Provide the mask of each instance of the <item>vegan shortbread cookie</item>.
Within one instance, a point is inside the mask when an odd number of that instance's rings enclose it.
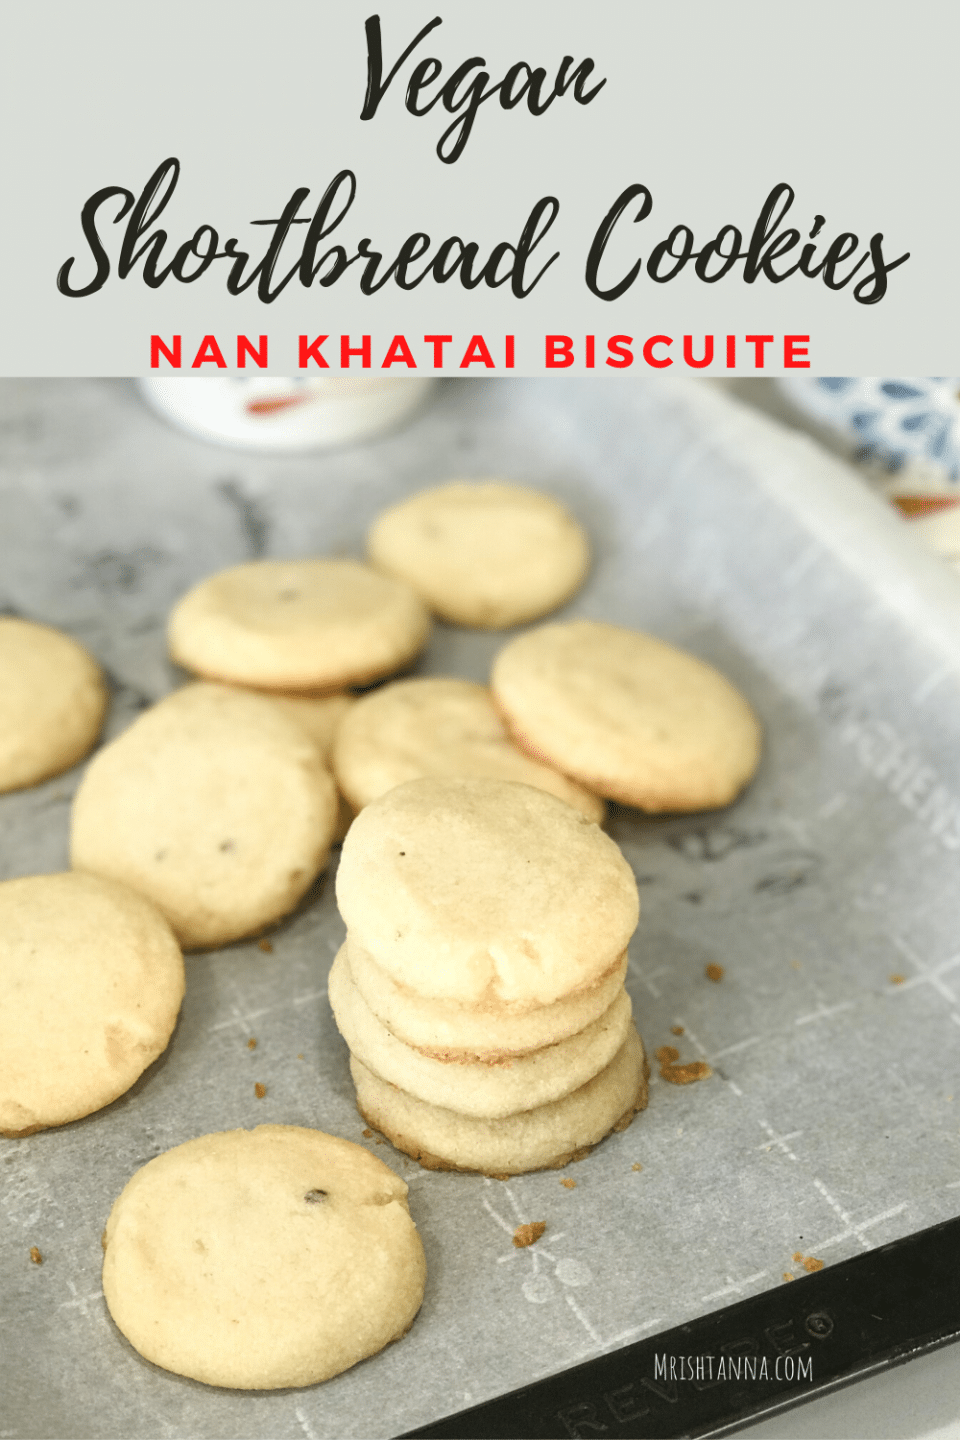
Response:
[[[309,1385],[331,1378],[400,1338],[410,1328],[422,1301],[426,1271],[423,1248],[407,1206],[407,1186],[388,1167],[357,1145],[308,1128],[262,1126],[201,1136],[164,1153],[136,1172],[115,1202],[104,1230],[103,1292],[114,1322],[139,1353],[160,1367],[211,1385],[261,1390]]]
[[[202,682],[184,687],[141,715],[119,738],[101,750],[89,767],[74,801],[70,855],[74,868],[115,878],[148,896],[163,911],[186,948],[208,948],[258,932],[293,909],[326,863],[337,816],[337,789],[314,744],[296,722],[279,711],[273,700]]]
[[[647,1067],[641,1040],[631,1026],[631,1032],[611,1062],[584,1085],[554,1102],[496,1119],[483,1119],[460,1114],[449,1108],[429,1104],[371,1073],[354,1055],[350,1062],[361,1115],[397,1147],[427,1168],[476,1171],[496,1175],[518,1174],[540,1169],[558,1168],[581,1156],[613,1130],[625,1128],[647,1102]]]
[[[203,678],[268,690],[316,692],[367,683],[400,670],[420,652],[429,636],[430,618],[422,601],[409,585],[351,559],[327,559],[253,561],[221,572],[201,581],[181,599],[170,616],[168,631],[169,652],[175,661]]]
[[[556,608],[577,591],[585,579],[590,563],[589,543],[581,526],[558,501],[537,491],[501,481],[458,481],[420,492],[390,508],[377,519],[368,536],[368,552],[373,565],[412,584],[438,616],[460,625],[500,629],[534,619]]]
[[[608,1010],[577,1034],[523,1056],[505,1056],[497,1060],[437,1059],[403,1043],[383,1025],[365,1003],[352,979],[344,946],[336,958],[329,977],[329,997],[337,1024],[353,1055],[377,1076],[402,1088],[416,1098],[480,1118],[498,1118],[553,1102],[583,1085],[608,1064],[625,1041],[631,1026],[631,1002],[622,986]]]
[[[15,879],[0,883],[0,1135],[16,1136],[75,1120],[98,1110],[124,1093],[165,1049],[174,1027],[185,990],[182,953],[167,922],[152,904],[122,885],[89,874],[65,873]]]
[[[390,975],[349,935],[345,944],[351,976],[366,1005],[396,1037],[425,1054],[438,1059],[463,1059],[478,1058],[490,1061],[522,1055],[575,1035],[608,1010],[622,989],[627,967],[627,952],[622,953],[597,980],[547,1005],[533,1007],[522,1001],[505,1004],[491,993],[478,1003],[467,1004],[424,998]]]
[[[333,768],[340,788],[356,811],[402,782],[427,776],[487,778],[523,782],[561,798],[595,823],[601,823],[606,811],[602,800],[558,772],[522,753],[510,738],[486,687],[465,680],[449,678],[417,678],[391,682],[360,698],[341,722],[333,748]]]
[[[516,743],[536,758],[552,765],[604,797],[653,812],[705,810],[729,804],[754,774],[760,757],[761,729],[748,703],[725,677],[704,662],[651,636],[601,622],[578,621],[541,627],[519,636],[500,652],[493,667],[490,687]]]
[[[36,784],[71,767],[91,750],[101,730],[107,706],[107,690],[100,667],[80,644],[55,629],[18,618],[0,616],[0,792]]]
[[[637,923],[639,902],[633,873],[614,841],[564,802],[526,785],[494,780],[421,779],[397,787],[361,811],[345,839],[337,879],[337,899],[350,935],[399,983],[427,999],[451,1000],[467,1008],[491,1003],[533,1009],[596,983],[620,958]]]
[[[343,691],[324,695],[287,695],[279,694],[273,697],[277,705],[291,718],[300,724],[316,745],[325,764],[330,768],[335,739],[344,718],[356,701],[356,697]]]
[[[618,847],[599,828],[557,798],[518,782],[486,779],[419,779],[396,787],[361,810],[344,843],[336,890],[348,937],[330,972],[329,995],[338,1027],[347,1042],[360,1113],[404,1151],[427,1166],[510,1174],[560,1165],[581,1154],[646,1104],[646,1066],[623,983],[627,945],[640,913],[635,879]]]

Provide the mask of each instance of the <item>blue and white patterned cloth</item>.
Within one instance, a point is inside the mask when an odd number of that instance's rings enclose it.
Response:
[[[780,382],[794,404],[813,420],[831,429],[856,461],[886,470],[906,481],[912,471],[926,482],[937,481],[946,489],[960,490],[960,378],[796,377]]]

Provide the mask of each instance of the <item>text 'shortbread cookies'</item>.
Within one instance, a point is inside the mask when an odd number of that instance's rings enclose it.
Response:
[[[84,648],[67,635],[44,625],[7,616],[0,618],[0,792],[36,784],[71,767],[91,750],[100,732],[107,707],[107,691],[101,669]]]
[[[633,873],[614,841],[563,801],[526,785],[494,780],[422,779],[398,786],[360,812],[346,838],[337,877],[337,899],[349,932],[395,980],[426,998],[452,1000],[467,1007],[495,1003],[534,1009],[593,985],[620,958],[637,923],[639,902]]]
[[[148,896],[164,912],[184,946],[204,949],[256,933],[293,910],[326,862],[337,816],[337,789],[315,746],[297,723],[280,712],[274,701],[213,684],[190,684],[150,709],[92,760],[74,802],[70,853],[74,868],[118,879]]]
[[[197,584],[174,608],[167,627],[171,658],[203,678],[268,690],[319,691],[366,683],[401,670],[421,651],[429,635],[430,619],[423,602],[409,585],[347,558],[255,561],[220,572]]]
[[[650,636],[601,622],[579,621],[542,627],[519,636],[499,653],[491,677],[492,692],[514,738],[530,754],[554,766],[605,797],[652,812],[701,810],[729,804],[752,777],[760,759],[761,731],[755,716],[741,694],[716,670],[692,656]]]
[[[344,946],[336,958],[329,977],[329,996],[336,1022],[353,1055],[378,1077],[398,1086],[416,1098],[479,1118],[497,1118],[549,1104],[578,1088],[609,1064],[632,1030],[630,1000],[622,986],[608,1010],[577,1034],[523,1056],[506,1056],[497,1061],[479,1060],[452,1063],[427,1056],[402,1042],[383,1025],[365,1003],[353,981]]]
[[[67,873],[15,879],[0,883],[0,1135],[15,1136],[76,1120],[103,1107],[127,1091],[168,1045],[185,991],[182,953],[167,922],[153,905],[122,885],[90,875]]]
[[[115,1202],[104,1232],[103,1292],[113,1320],[140,1355],[166,1369],[211,1385],[262,1390],[315,1384],[342,1372],[405,1334],[421,1306],[426,1274],[424,1251],[407,1206],[407,1186],[385,1165],[357,1145],[316,1131],[288,1125],[203,1135],[162,1154],[136,1173]]]
[[[461,481],[420,492],[390,508],[377,519],[368,536],[368,554],[377,567],[412,584],[434,612],[448,621],[468,626],[502,629],[549,613],[580,589],[590,565],[589,543],[581,526],[558,501],[535,490],[498,481],[474,482]]]
[[[456,1113],[453,1109],[428,1104],[373,1074],[353,1055],[350,1063],[361,1114],[399,1149],[428,1168],[479,1171],[488,1174],[517,1174],[539,1169],[558,1168],[579,1157],[613,1130],[627,1127],[634,1114],[647,1104],[647,1067],[640,1039],[633,1029],[611,1062],[583,1086],[555,1102],[497,1119],[481,1119]]]
[[[491,1061],[522,1054],[556,1043],[578,1033],[607,1011],[623,988],[628,958],[624,951],[591,986],[584,987],[549,1004],[531,1009],[528,1004],[505,1004],[492,995],[479,1004],[463,1005],[455,1001],[426,999],[387,973],[350,935],[344,944],[353,981],[367,1005],[394,1036],[430,1057],[447,1060],[480,1059]]]
[[[606,813],[603,801],[559,772],[525,755],[511,740],[486,687],[461,679],[419,678],[392,682],[360,698],[340,724],[333,749],[333,767],[339,786],[356,811],[402,782],[427,776],[488,778],[526,783],[561,798],[598,824]]]

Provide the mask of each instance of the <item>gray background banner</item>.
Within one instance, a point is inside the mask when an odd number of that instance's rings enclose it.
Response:
[[[771,334],[764,372],[783,369],[783,335],[809,334],[811,367],[820,373],[951,373],[957,370],[955,246],[958,218],[953,116],[958,9],[952,0],[915,0],[908,8],[887,0],[812,0],[800,9],[765,0],[678,0],[667,7],[640,0],[602,0],[587,7],[564,0],[490,0],[482,7],[396,0],[381,8],[386,65],[436,15],[443,19],[402,67],[372,122],[359,119],[366,81],[365,18],[377,8],[371,1],[279,0],[267,11],[247,0],[171,0],[160,9],[106,0],[4,7],[6,133],[0,374],[136,375],[150,368],[150,334],[180,335],[187,367],[205,334],[215,334],[232,368],[238,333],[269,336],[270,369],[277,375],[297,370],[297,336],[329,333],[335,363],[341,333],[372,335],[372,365],[379,368],[394,333],[405,333],[422,374],[433,362],[423,334],[452,334],[446,366],[455,373],[472,334],[483,333],[500,374],[506,333],[516,335],[516,374],[540,373],[547,332],[576,336],[577,369],[584,361],[583,335],[595,334],[601,374],[609,336],[630,334],[637,353],[648,335],[671,334],[678,372],[683,334],[692,334],[698,359],[707,333],[718,337],[713,373],[726,373],[724,336],[738,336],[737,373],[756,373],[747,334]],[[123,186],[138,195],[157,165],[171,155],[181,161],[180,181],[158,224],[170,232],[162,264],[205,223],[260,258],[271,230],[250,222],[277,217],[296,188],[309,189],[301,214],[310,215],[331,179],[345,167],[357,175],[357,200],[330,239],[353,253],[362,238],[391,259],[407,235],[421,230],[431,237],[430,256],[449,235],[476,241],[484,258],[499,241],[516,242],[532,207],[545,195],[559,199],[559,215],[535,256],[560,255],[532,294],[519,301],[508,287],[465,289],[456,281],[360,294],[356,263],[330,288],[291,283],[272,305],[226,292],[223,259],[192,284],[144,285],[141,261],[125,281],[115,275],[125,221],[114,224],[115,199],[100,214],[113,273],[97,295],[68,299],[55,289],[59,266],[76,255],[75,283],[94,272],[79,220],[83,201],[103,186]],[[822,215],[815,264],[841,232],[859,237],[846,271],[878,231],[888,259],[911,252],[874,306],[804,276],[744,285],[742,262],[715,285],[697,279],[690,264],[672,283],[655,284],[645,272],[651,249],[679,223],[691,226],[697,249],[731,223],[748,238],[770,189],[784,180],[796,191],[789,217],[804,241]],[[433,148],[452,117],[440,106],[417,118],[403,108],[404,89],[416,57],[437,56],[447,78],[464,59],[481,54],[494,82],[520,59],[545,68],[551,81],[565,54],[593,58],[607,86],[585,107],[566,94],[539,117],[487,101],[456,164],[442,164]],[[611,241],[604,276],[622,275],[640,255],[645,265],[635,284],[612,303],[591,295],[583,274],[592,238],[619,193],[633,182],[649,187],[654,208],[642,224],[622,223]],[[299,225],[283,250],[281,270],[295,263],[307,226]]]

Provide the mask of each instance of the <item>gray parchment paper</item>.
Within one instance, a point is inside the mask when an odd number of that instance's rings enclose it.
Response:
[[[960,586],[837,462],[703,386],[609,379],[449,383],[412,427],[372,444],[318,457],[266,458],[195,443],[148,413],[126,381],[9,381],[0,391],[2,606],[70,630],[102,659],[115,683],[111,734],[177,681],[164,656],[163,623],[172,601],[200,575],[252,556],[360,552],[365,529],[380,507],[413,489],[454,476],[508,475],[561,495],[590,527],[598,561],[587,586],[566,611],[649,629],[716,663],[748,694],[767,727],[765,758],[751,790],[726,813],[654,820],[617,810],[610,827],[635,869],[643,902],[627,980],[647,1049],[675,1042],[683,1059],[708,1058],[714,1077],[681,1089],[654,1078],[648,1112],[569,1171],[570,1191],[553,1171],[508,1181],[427,1172],[361,1132],[342,1045],[325,999],[325,974],[343,934],[328,873],[307,904],[275,933],[270,955],[251,943],[188,959],[188,997],[168,1053],[114,1106],[71,1126],[0,1144],[0,1437],[384,1437],[784,1281],[795,1251],[832,1263],[958,1213],[960,1192]],[[100,1234],[112,1201],[136,1168],[159,1152],[203,1132],[270,1121],[317,1126],[367,1145],[406,1178],[430,1266],[424,1309],[406,1340],[323,1387],[259,1395],[211,1390],[143,1362],[111,1325],[100,1290]],[[0,874],[10,876],[63,867],[74,773],[0,801]],[[484,678],[501,638],[438,626],[421,671]],[[537,1246],[515,1250],[513,1227],[539,1219],[549,1228]],[[719,985],[704,977],[711,962],[726,969]]]

